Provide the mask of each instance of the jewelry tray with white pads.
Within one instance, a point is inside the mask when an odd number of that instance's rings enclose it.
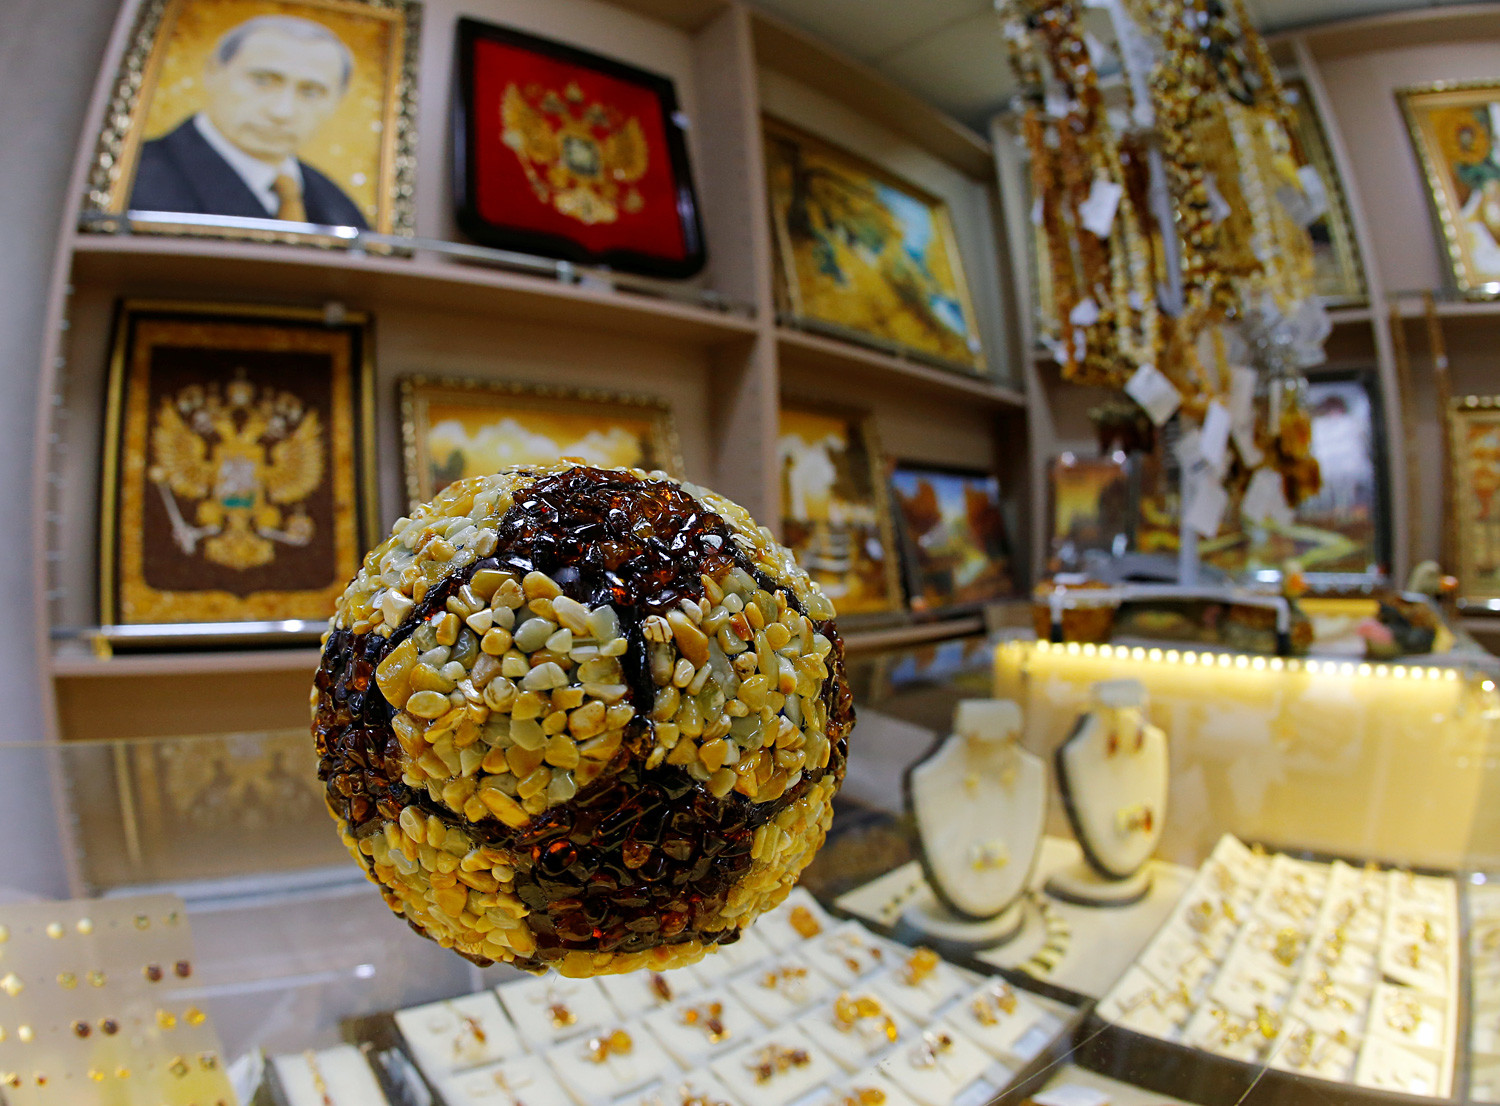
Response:
[[[578,1106],[630,1103],[676,1106],[678,1097],[695,1102],[692,1087],[706,1087],[714,1104],[722,1086],[725,1106],[800,1106],[837,1097],[862,1083],[890,1088],[889,1102],[941,1106],[950,1091],[977,1105],[991,1099],[1077,1021],[1077,1011],[938,957],[888,940],[853,922],[834,919],[806,892],[798,890],[750,930],[755,957],[737,955],[704,971],[701,964],[656,981],[648,971],[604,981],[521,976],[474,995],[344,1023],[345,1038],[363,1043],[391,1104],[413,1100],[397,1089],[392,1069],[418,1050],[405,1027],[449,1023],[458,1043],[421,1039],[424,1067],[411,1071],[437,1106],[528,1106],[555,1102]],[[473,1019],[499,1010],[510,1024],[493,1038],[506,1058],[477,1064]],[[479,1022],[486,1046],[491,1041],[487,1020]]]
[[[1461,1089],[1469,1043],[1456,1030],[1465,1017],[1465,957],[1459,939],[1459,883],[1455,877],[1332,860],[1309,860],[1249,847],[1228,834],[1220,840],[1158,934],[1088,1016],[1075,1062],[1162,1093],[1178,1093],[1190,1081],[1197,1101],[1235,1101],[1254,1083],[1269,1100],[1301,1093],[1340,1103],[1451,1100]],[[1323,1080],[1327,1088],[1311,1091],[1308,1080]]]

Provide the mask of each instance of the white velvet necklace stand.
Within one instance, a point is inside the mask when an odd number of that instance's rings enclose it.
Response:
[[[906,778],[906,802],[917,831],[921,863],[934,899],[921,898],[906,911],[905,922],[931,937],[955,943],[995,946],[1013,938],[1025,924],[1025,892],[1040,849],[1046,810],[1046,762],[1019,747],[1021,713],[1014,702],[994,700],[964,700],[955,713],[955,732],[909,769]]]
[[[1095,684],[1093,709],[1081,717],[1070,736],[1056,751],[1055,765],[1065,810],[1083,854],[1083,861],[1052,874],[1045,888],[1051,896],[1076,905],[1104,907],[1131,905],[1149,893],[1152,877],[1146,865],[1159,844],[1166,807],[1169,773],[1167,741],[1163,731],[1144,720],[1145,692],[1138,680],[1115,680]]]

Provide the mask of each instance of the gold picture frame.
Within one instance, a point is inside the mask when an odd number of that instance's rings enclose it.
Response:
[[[1423,172],[1437,234],[1446,251],[1448,280],[1457,292],[1472,299],[1500,297],[1500,150],[1500,81],[1446,82],[1398,90],[1396,94]]]
[[[1485,609],[1500,609],[1500,412],[1500,396],[1469,396],[1453,398],[1449,411],[1450,452],[1449,499],[1452,521],[1450,546],[1454,551],[1461,606]]]
[[[684,474],[680,445],[670,404],[654,396],[483,379],[413,375],[399,380],[405,487],[411,505],[428,501],[452,480],[493,472],[510,465],[553,463],[567,457],[589,464],[661,469],[678,478]],[[439,464],[434,447],[447,442],[449,457]]]
[[[776,262],[776,289],[779,315],[788,325],[829,335],[949,369],[983,377],[987,371],[976,316],[948,208],[942,200],[831,143],[772,117],[763,119],[763,132]],[[840,267],[839,279],[828,275],[829,264]],[[864,247],[857,251],[848,245],[857,239]]]
[[[902,608],[898,544],[887,491],[886,464],[880,449],[873,416],[866,412],[816,401],[783,398],[779,412],[778,455],[783,543],[832,601],[841,617],[888,613]]]
[[[376,536],[372,345],[368,318],[355,312],[333,325],[321,310],[191,302],[124,300],[117,315],[109,372],[101,494],[99,616],[103,627],[202,625],[201,636],[235,634],[235,624],[274,624],[265,632],[300,632],[325,620]]]
[[[1341,180],[1334,165],[1323,126],[1306,83],[1299,78],[1283,80],[1283,88],[1292,107],[1293,125],[1290,131],[1293,158],[1299,166],[1309,166],[1317,173],[1326,195],[1327,209],[1307,229],[1313,243],[1314,289],[1327,307],[1362,306],[1368,302],[1368,293],[1353,225]]]
[[[420,5],[411,0],[145,0],[139,8],[96,150],[83,208],[86,228],[105,216],[128,217],[132,231],[321,245],[347,244],[362,230],[407,237],[414,232],[415,107]]]

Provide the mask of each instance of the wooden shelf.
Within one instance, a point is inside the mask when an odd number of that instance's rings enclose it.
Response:
[[[51,675],[60,678],[102,678],[136,676],[167,676],[248,672],[306,672],[310,680],[322,653],[316,648],[225,651],[221,652],[116,654],[107,658],[80,651],[60,650],[51,657]]]
[[[880,123],[972,177],[989,181],[995,170],[990,142],[866,65],[836,53],[802,31],[758,9],[751,9],[753,39],[758,62],[847,105],[867,119]]]
[[[1369,324],[1373,317],[1371,308],[1367,306],[1352,306],[1348,307],[1329,308],[1326,313],[1334,326],[1361,324]]]
[[[928,622],[877,629],[853,630],[843,636],[847,653],[863,653],[918,645],[979,634],[985,630],[983,615],[974,614],[933,622]]]
[[[496,314],[529,322],[710,346],[746,341],[758,332],[753,320],[701,306],[459,263],[419,253],[411,258],[383,257],[307,247],[162,237],[79,233],[74,236],[73,283],[113,284],[123,293],[141,296],[190,296],[205,288],[277,299],[347,300],[349,306],[374,310],[423,308],[445,313]]]
[[[949,395],[953,398],[980,402],[996,408],[1024,408],[1026,399],[1019,391],[981,378],[936,368],[891,354],[864,348],[854,344],[786,327],[777,327],[777,342],[782,361],[782,384],[795,379],[799,372],[812,369],[821,373],[876,374],[921,387],[929,393]]]
[[[1435,311],[1439,318],[1454,320],[1488,319],[1500,316],[1500,299],[1484,300],[1439,300],[1435,304]],[[1393,298],[1397,304],[1400,316],[1404,319],[1421,319],[1425,317],[1426,309],[1421,297],[1410,293],[1399,293]]]

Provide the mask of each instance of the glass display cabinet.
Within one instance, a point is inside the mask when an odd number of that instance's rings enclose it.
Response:
[[[1332,1101],[1491,1100],[1500,1092],[1500,906],[1488,881],[1497,868],[1497,691],[1487,662],[1411,666],[1268,658],[1164,648],[1049,645],[1022,638],[977,636],[851,656],[859,719],[830,837],[789,902],[753,926],[743,943],[690,969],[590,981],[538,980],[502,966],[482,970],[405,930],[347,859],[322,808],[310,740],[299,730],[4,748],[5,758],[42,757],[69,784],[80,872],[96,897],[72,903],[14,903],[1,907],[0,986],[13,1012],[0,1019],[6,1102],[70,1101],[34,1081],[48,1063],[124,1093],[123,1069],[162,1101],[212,1101],[214,1093],[288,1105],[329,1101],[496,1102],[604,1102],[703,1100],[731,1102],[906,1101],[1300,1102],[1313,1093]],[[1046,821],[1027,868],[1016,929],[995,941],[932,925],[920,906],[932,896],[905,778],[952,729],[960,702],[996,697],[1019,707],[1018,746],[1047,762]],[[1171,769],[1145,892],[1128,904],[1088,905],[1057,894],[1053,876],[1080,862],[1079,817],[1059,790],[1056,758],[1097,703],[1096,684],[1126,679],[1144,688],[1144,722],[1164,733]],[[97,1059],[106,1022],[134,1060]]]

